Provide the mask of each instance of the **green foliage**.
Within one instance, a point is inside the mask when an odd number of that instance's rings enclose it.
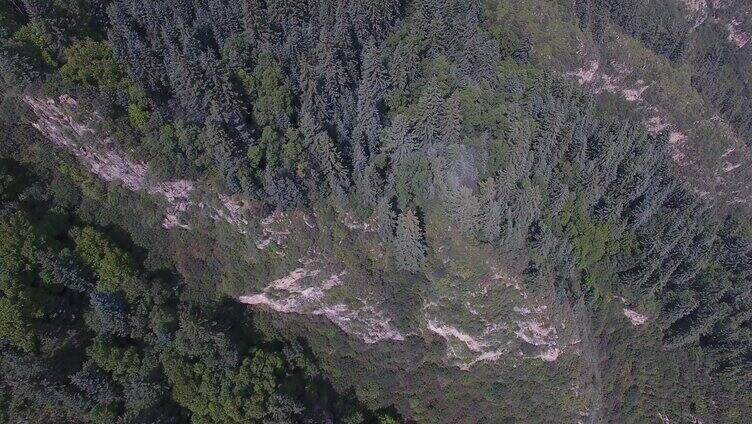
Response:
[[[398,421],[396,420],[392,417],[388,415],[380,415],[379,418],[379,424],[398,424]]]
[[[278,166],[280,158],[280,147],[281,141],[280,135],[275,132],[272,128],[267,126],[263,130],[261,138],[261,143],[266,146],[266,151],[265,160],[267,165],[274,168],[274,167]]]
[[[617,230],[613,224],[598,221],[590,218],[581,199],[566,205],[559,218],[559,224],[566,235],[572,239],[578,268],[587,269],[602,260],[606,256],[612,255],[618,252],[620,247]]]
[[[396,176],[396,181],[395,188],[400,204],[405,206],[411,205],[413,201],[425,196],[426,192],[426,188],[430,181],[431,175],[431,169],[430,164],[426,158],[421,156],[411,156],[399,164],[395,172]]]
[[[38,26],[33,23],[29,23],[19,28],[13,36],[15,40],[26,44],[34,48],[34,49],[48,67],[53,68],[57,67],[57,63],[51,54],[52,50],[47,40]]]
[[[149,162],[152,172],[161,178],[170,179],[179,177],[184,178],[195,178],[206,170],[205,152],[200,143],[200,130],[197,126],[179,120],[175,122],[161,126],[156,133],[148,132],[142,140],[142,146],[146,155],[151,158]],[[145,110],[145,106],[140,105],[139,110]]]
[[[122,347],[118,347],[110,345],[100,338],[96,338],[94,343],[86,348],[86,354],[102,369],[111,373],[118,378],[127,379],[129,376],[138,374],[141,364],[141,360],[138,351],[134,346]]]
[[[576,52],[578,48],[578,39],[580,32],[575,18],[567,6],[556,0],[525,0],[513,3],[498,2],[493,17],[494,24],[489,31],[496,38],[501,48],[502,54],[523,59],[527,59],[527,50],[534,47],[537,58],[546,65],[556,69],[560,69],[572,63],[573,57],[569,52]]]
[[[171,276],[166,262],[159,262],[164,271],[144,271],[133,255],[106,232],[89,227],[69,228],[87,218],[85,213],[71,218],[64,206],[46,204],[53,190],[49,185],[26,186],[30,177],[16,167],[3,168],[3,180],[7,182],[0,208],[0,342],[0,387],[24,387],[24,390],[0,391],[0,406],[6,418],[44,422],[51,412],[48,398],[66,399],[54,406],[54,415],[63,421],[109,423],[139,417],[145,421],[244,422],[317,422],[323,412],[342,422],[345,417],[360,416],[370,423],[376,418],[330,388],[318,372],[316,362],[298,343],[292,348],[285,342],[258,338],[250,329],[251,316],[235,303],[203,299],[197,304],[181,300],[184,283]],[[55,184],[76,184],[61,172]],[[95,271],[96,287],[86,268]]]
[[[252,171],[259,180],[264,169],[276,170],[281,166],[289,170],[295,171],[300,174],[305,170],[299,131],[289,125],[293,116],[292,99],[290,91],[278,62],[270,54],[260,54],[252,73],[240,71],[239,75],[245,91],[252,103],[252,112],[254,120],[261,129],[261,133],[258,142],[248,147],[246,155],[249,160]]]
[[[134,128],[140,129],[144,129],[150,117],[149,112],[137,104],[133,103],[128,106],[128,117],[131,124]]]
[[[279,165],[280,159],[280,151],[282,147],[281,138],[280,134],[270,126],[266,126],[263,130],[258,144],[250,146],[247,154],[253,170],[257,173],[267,167],[275,168]]]
[[[33,286],[33,272],[36,267],[38,254],[43,241],[26,215],[22,211],[12,212],[0,210],[0,277],[0,339],[6,339],[11,341],[20,348],[28,352],[35,350],[37,341],[37,334],[36,327],[39,321],[44,315],[43,307],[39,302],[39,297]]]
[[[504,125],[506,122],[504,105],[493,100],[493,96],[484,90],[466,89],[459,92],[459,97],[462,114],[462,122],[468,129],[489,131],[495,134],[501,134],[504,129]]]
[[[28,352],[34,351],[37,345],[37,335],[36,324],[44,315],[42,306],[32,298],[31,292],[19,282],[14,280],[3,273],[0,277],[0,312],[0,339],[9,340],[20,348]]]
[[[18,30],[18,27],[24,24],[25,20],[18,9],[8,2],[7,3],[0,5],[0,37],[6,37]]]
[[[2,167],[0,167],[0,202],[7,202],[14,198],[17,194],[17,189],[18,183],[16,179],[13,175],[4,173]]]
[[[293,112],[291,94],[283,75],[280,66],[270,54],[262,54],[258,56],[256,65],[250,74],[244,71],[240,71],[240,77],[246,92],[252,100],[253,106],[253,118],[260,127],[277,125],[281,119],[290,118]]]
[[[257,172],[262,169],[265,152],[264,146],[260,144],[256,144],[249,147],[247,151],[247,155],[251,165],[252,169]]]
[[[394,243],[395,251],[395,255],[399,268],[411,272],[418,272],[426,258],[426,253],[425,242],[422,229],[419,221],[414,211],[409,209],[402,212],[397,219]]]
[[[0,245],[0,271],[12,275],[18,275],[22,273],[30,271],[36,262],[36,257],[40,244],[39,238],[34,227],[26,215],[21,212],[10,212],[0,210],[0,239],[3,241]]]
[[[118,416],[117,411],[115,406],[111,405],[100,405],[102,404],[94,406],[89,414],[89,419],[90,417],[92,423],[97,424],[108,424],[116,421]]]
[[[475,268],[471,268],[470,264],[465,261],[459,260],[453,260],[448,263],[447,267],[447,271],[451,276],[456,277],[464,281],[468,281],[475,278],[478,278],[478,270]]]
[[[681,7],[681,3],[665,0],[652,1],[642,0],[627,2],[615,0],[603,1],[605,5],[601,10],[606,9],[612,20],[632,36],[639,39],[653,50],[662,55],[672,60],[676,60],[682,57],[687,46],[687,36],[691,29],[690,23],[685,16],[686,11]],[[603,19],[603,16],[598,16],[594,19]]]
[[[91,227],[85,227],[74,235],[76,250],[84,262],[95,270],[98,278],[97,290],[103,293],[115,293],[122,290],[131,301],[142,295],[144,288],[132,260],[126,252],[115,246],[101,233]]]
[[[225,371],[224,374],[217,374],[201,362],[192,364],[172,355],[167,355],[163,361],[166,374],[173,388],[173,393],[177,402],[192,412],[194,422],[205,423],[240,423],[261,420],[266,414],[266,406],[271,395],[275,393],[278,384],[277,377],[284,367],[280,355],[258,350],[249,358],[244,359],[238,368]]]
[[[294,128],[289,128],[285,134],[285,142],[282,146],[280,154],[281,160],[284,167],[295,171],[299,177],[303,176],[307,168],[307,164],[301,143],[302,143],[300,131]]]
[[[68,81],[110,89],[120,89],[129,84],[126,73],[120,64],[115,59],[111,48],[108,43],[86,39],[73,44],[64,51],[67,61],[60,69],[61,75]]]
[[[749,48],[739,50],[728,41],[729,5],[712,7],[713,18],[694,28],[681,5],[671,0],[460,2],[443,8],[423,2],[397,7],[393,0],[317,8],[314,15],[292,2],[163,1],[25,0],[32,22],[0,5],[0,22],[15,27],[13,40],[0,40],[0,77],[12,90],[42,80],[42,92],[57,92],[58,75],[46,75],[64,50],[67,61],[59,74],[83,106],[99,111],[114,140],[137,133],[133,156],[149,159],[149,177],[162,182],[184,177],[196,182],[196,205],[215,205],[217,194],[204,191],[216,183],[242,201],[250,225],[239,232],[228,223],[175,230],[168,234],[141,211],[143,196],[127,194],[66,162],[56,167],[53,149],[38,148],[39,133],[19,135],[17,114],[2,110],[4,144],[27,146],[18,156],[55,185],[20,191],[18,178],[0,179],[0,195],[8,210],[24,210],[24,222],[2,216],[0,335],[7,340],[0,361],[17,347],[36,353],[17,361],[22,372],[0,375],[0,387],[26,388],[0,397],[2,405],[38,407],[38,392],[60,401],[60,421],[320,422],[335,397],[283,359],[277,343],[266,344],[247,331],[248,311],[216,298],[256,290],[318,251],[328,267],[347,270],[349,283],[330,290],[325,300],[360,306],[362,296],[377,298],[385,317],[424,336],[363,348],[330,326],[304,322],[302,334],[324,354],[324,370],[344,389],[352,385],[372,406],[391,402],[420,421],[573,421],[593,404],[591,421],[640,422],[655,419],[655,411],[682,411],[679,419],[744,420],[744,388],[750,388],[750,240],[706,207],[711,195],[749,196],[723,186],[720,173],[732,140],[749,138]],[[545,299],[561,342],[562,356],[553,364],[506,355],[495,364],[477,361],[465,373],[448,366],[445,342],[424,332],[427,308],[443,310],[469,333],[534,300]],[[291,240],[286,246],[252,247],[262,229],[255,225],[268,211],[302,209],[324,199],[336,199],[330,210],[300,224],[295,212],[285,215],[292,228],[273,229]],[[664,137],[645,134],[642,123],[655,115],[689,135],[682,147],[690,172],[678,178]],[[705,161],[713,172],[705,199],[682,187]],[[596,97],[564,78],[596,64]],[[632,328],[624,318],[622,305],[644,312],[651,324]],[[297,317],[273,318],[286,338],[292,338]],[[496,287],[499,274],[517,277],[522,288]],[[138,256],[117,242],[131,232]],[[627,105],[621,95],[642,88],[640,100]],[[364,230],[342,223],[355,210]],[[741,383],[720,388],[719,373]],[[60,252],[74,246],[81,263]],[[359,414],[331,413],[340,423]],[[148,249],[149,272],[137,262]],[[80,366],[85,345],[92,366]],[[394,423],[388,415],[371,418],[371,422]],[[13,109],[17,102],[7,95],[2,107]],[[85,228],[65,234],[72,221]],[[691,417],[681,407],[692,398]],[[477,296],[498,288],[501,296]],[[15,421],[34,421],[12,411]],[[563,342],[575,334],[576,348]],[[45,375],[44,385],[28,376]]]

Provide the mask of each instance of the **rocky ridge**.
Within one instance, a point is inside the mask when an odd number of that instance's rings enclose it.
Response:
[[[389,341],[400,342],[410,336],[441,337],[446,343],[446,363],[467,370],[479,362],[496,361],[510,355],[547,361],[555,361],[579,340],[566,330],[566,321],[557,317],[563,306],[551,304],[553,297],[538,298],[527,292],[519,281],[504,274],[497,265],[490,266],[485,275],[463,287],[466,296],[431,297],[424,299],[423,322],[418,324],[419,328],[399,329],[382,307],[379,299],[363,298],[350,298],[345,301],[331,294],[334,288],[347,289],[349,274],[342,264],[332,264],[331,260],[311,250],[305,257],[298,259],[299,266],[271,282],[260,291],[240,296],[237,301],[283,313],[292,313],[325,317],[343,331],[367,344]],[[110,136],[98,136],[96,128],[99,117],[92,117],[87,122],[77,117],[77,102],[67,95],[54,99],[26,96],[24,100],[36,114],[37,120],[33,124],[50,142],[71,152],[87,170],[103,180],[119,184],[122,188],[164,199],[165,215],[162,225],[167,229],[191,229],[191,224],[183,219],[195,211],[207,211],[210,218],[228,223],[240,233],[253,238],[255,246],[261,251],[275,245],[279,254],[284,255],[293,221],[301,221],[309,228],[316,228],[316,218],[305,213],[291,213],[274,212],[254,224],[241,200],[221,194],[210,200],[194,198],[199,183],[192,181],[150,182],[147,164],[130,158]],[[361,222],[346,214],[342,224],[351,231],[369,233],[373,231],[374,221]],[[498,295],[506,296],[505,308],[498,309]]]

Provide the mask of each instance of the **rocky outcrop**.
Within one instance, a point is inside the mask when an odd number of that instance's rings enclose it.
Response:
[[[228,223],[242,234],[249,234],[251,222],[244,216],[247,206],[233,196],[218,194],[202,199],[195,199],[199,184],[188,180],[162,181],[152,181],[149,177],[147,164],[131,157],[116,140],[100,131],[101,118],[95,114],[81,118],[76,100],[65,94],[57,99],[27,95],[23,99],[38,118],[30,124],[47,138],[51,143],[68,151],[79,161],[83,168],[101,180],[118,184],[124,189],[145,194],[162,201],[165,206],[162,227],[169,229],[178,227],[186,229],[191,228],[186,219],[192,212],[206,211],[211,219]]]
[[[752,208],[752,186],[749,182],[752,177],[752,168],[748,165],[752,159],[752,152],[746,143],[736,135],[730,125],[718,115],[697,121],[689,128],[684,128],[672,120],[670,112],[659,102],[654,101],[653,90],[661,90],[656,85],[658,81],[647,81],[641,78],[641,70],[630,68],[627,64],[612,62],[604,65],[599,59],[584,59],[584,66],[565,74],[597,94],[604,93],[614,94],[638,106],[647,115],[644,124],[649,133],[655,136],[663,132],[667,133],[669,151],[682,177],[697,195],[725,206],[742,204]],[[716,156],[709,155],[703,145],[708,143],[703,131],[709,131],[720,136],[713,143],[724,143],[726,147]]]
[[[246,304],[265,307],[277,312],[319,316],[326,318],[346,333],[368,344],[387,341],[403,342],[408,334],[434,335],[443,339],[446,345],[446,363],[466,371],[480,362],[494,362],[507,357],[539,359],[548,362],[556,361],[569,347],[576,344],[565,330],[565,322],[543,300],[524,291],[519,281],[508,281],[498,273],[489,275],[487,280],[478,283],[482,285],[491,284],[497,286],[477,295],[473,302],[463,302],[461,298],[428,299],[424,302],[422,318],[419,328],[410,329],[406,332],[397,328],[392,320],[375,299],[348,296],[347,300],[333,294],[334,289],[347,291],[349,275],[347,270],[328,263],[321,255],[311,253],[299,261],[300,266],[270,283],[261,291],[238,297],[239,301]],[[514,298],[500,305],[496,294],[499,290],[513,292]],[[466,289],[472,290],[475,284],[467,284]]]
[[[687,12],[687,20],[693,23],[693,28],[697,28],[709,19],[724,25],[728,31],[728,42],[739,48],[743,48],[750,42],[752,30],[752,12],[744,3],[737,0],[678,0],[684,7]]]
[[[733,19],[725,25],[729,33],[728,38],[729,42],[735,45],[740,48],[745,47],[750,41],[752,37],[748,32],[744,30],[740,21],[736,19]]]
[[[373,300],[354,298],[347,302],[332,298],[329,293],[333,288],[348,285],[348,270],[327,271],[326,263],[321,256],[313,252],[306,257],[299,260],[300,266],[281,278],[273,281],[259,293],[238,297],[241,303],[257,306],[264,306],[281,313],[292,313],[308,315],[324,316],[346,333],[360,339],[367,344],[371,344],[384,341],[402,341],[406,338],[393,324],[391,319],[383,312]]]
[[[25,96],[24,100],[36,114],[38,120],[31,124],[55,145],[65,148],[77,158],[85,168],[102,180],[110,182],[117,182],[130,191],[141,191],[163,198],[167,205],[163,222],[164,228],[186,227],[179,217],[195,205],[190,199],[194,188],[194,182],[182,180],[154,183],[147,183],[147,165],[128,157],[111,137],[101,136],[95,129],[99,119],[96,115],[92,117],[86,122],[79,120],[75,117],[78,102],[69,96],[63,95],[58,100]]]
[[[466,371],[480,362],[494,362],[508,358],[530,358],[553,362],[578,342],[571,329],[566,329],[567,315],[567,306],[559,303],[554,296],[545,296],[527,291],[522,282],[497,265],[491,265],[485,275],[475,281],[463,281],[455,291],[447,290],[429,297],[424,304],[425,331],[443,338],[446,344],[446,362]]]
[[[554,361],[572,345],[571,337],[564,332],[565,320],[556,316],[560,311],[551,305],[552,299],[541,298],[525,291],[521,282],[491,267],[485,277],[464,283],[461,295],[439,296],[428,295],[424,302],[422,321],[417,323],[418,328],[400,329],[379,300],[370,295],[354,296],[349,290],[352,277],[342,264],[312,250],[298,261],[299,265],[257,292],[237,297],[239,302],[257,307],[264,307],[280,313],[291,313],[324,317],[347,334],[367,344],[404,341],[408,335],[424,334],[441,337],[446,343],[448,364],[467,370],[477,363],[498,361],[506,356]],[[166,181],[151,181],[147,164],[132,158],[113,138],[99,132],[100,116],[80,117],[76,101],[67,95],[56,99],[28,96],[23,99],[36,114],[37,120],[32,123],[51,143],[70,152],[83,167],[99,179],[117,184],[130,191],[142,193],[160,199],[165,205],[162,227],[191,229],[190,218],[201,212],[213,220],[227,223],[243,235],[253,238],[257,249],[263,250],[275,245],[277,254],[285,257],[285,249],[296,227],[317,229],[316,217],[300,211],[290,213],[274,212],[259,220],[250,216],[248,202],[241,197],[209,193],[199,200],[200,183],[186,180]],[[343,227],[356,233],[370,235],[375,231],[376,225],[373,219],[362,221],[348,214],[341,216]],[[499,302],[499,295],[507,296],[505,301]]]
[[[648,317],[628,308],[623,308],[623,313],[625,317],[627,317],[634,326],[638,326],[642,325],[646,323],[648,319]]]
[[[242,199],[220,193],[213,199],[194,199],[198,184],[192,181],[182,180],[163,182],[149,181],[147,164],[130,157],[114,139],[100,133],[98,129],[100,117],[94,116],[84,119],[78,116],[77,100],[65,95],[57,99],[27,96],[23,99],[34,112],[38,119],[31,124],[52,143],[71,152],[84,168],[102,180],[119,184],[122,188],[163,199],[165,206],[163,227],[169,229],[177,227],[191,228],[184,219],[189,213],[205,211],[212,220],[226,222],[242,234],[254,237],[256,247],[262,250],[274,245],[280,248],[275,251],[284,256],[283,248],[290,236],[294,220],[300,219],[308,228],[316,228],[315,219],[302,212],[291,214],[275,212],[260,220],[257,231],[246,212],[247,206]],[[347,273],[342,271],[326,276],[314,266],[323,266],[315,254],[301,261],[302,267],[291,271],[289,275],[273,282],[260,293],[239,297],[240,302],[252,305],[263,305],[283,313],[295,313],[325,316],[344,331],[369,343],[387,340],[404,340],[404,336],[392,325],[390,320],[374,301],[365,300],[350,304],[327,301],[327,291],[345,283]],[[358,228],[365,231],[368,224],[363,223]]]

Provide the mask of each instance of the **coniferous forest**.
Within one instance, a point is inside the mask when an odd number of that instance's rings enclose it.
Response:
[[[0,423],[748,423],[752,409],[752,1],[737,0],[0,0]]]

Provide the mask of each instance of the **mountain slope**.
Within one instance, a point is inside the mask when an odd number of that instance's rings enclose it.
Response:
[[[729,88],[748,86],[749,43],[743,42],[747,19],[732,3],[577,1],[340,1],[115,1],[86,23],[98,30],[86,41],[83,30],[64,32],[60,4],[45,10],[24,1],[23,16],[41,38],[26,39],[23,31],[3,40],[4,126],[8,131],[6,151],[43,173],[74,181],[82,193],[81,215],[131,234],[137,244],[168,260],[182,276],[185,296],[196,299],[230,299],[253,308],[256,324],[290,342],[303,338],[338,391],[352,390],[370,408],[393,407],[405,419],[420,422],[551,422],[742,421],[749,409],[752,297],[752,236],[747,219],[750,169],[745,92]]]

